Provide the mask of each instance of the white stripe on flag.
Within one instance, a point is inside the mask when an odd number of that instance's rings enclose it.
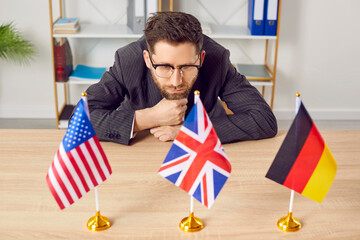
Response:
[[[228,160],[228,158],[225,152],[219,139],[218,138],[216,146],[214,147],[214,151],[218,153],[223,156],[226,160],[227,162]]]
[[[204,168],[206,169],[206,179],[207,187],[206,191],[207,193],[207,197],[208,207],[211,207],[214,202],[214,182],[213,169],[212,165],[215,165],[209,161],[205,164]]]
[[[198,129],[198,133],[200,140],[201,138],[201,144],[202,142],[203,144],[207,137],[207,135],[205,135],[205,128],[204,115],[204,111],[202,103],[200,99],[199,100],[197,104],[196,103],[197,109],[197,115]]]
[[[53,172],[52,167],[51,165],[48,172],[49,179],[52,185],[60,199],[63,204],[65,208],[69,206],[70,206],[70,204],[62,190]]]
[[[87,192],[86,191],[73,165],[70,161],[70,160],[67,155],[64,148],[62,142],[59,148],[60,155],[64,163],[68,169],[76,184],[78,188],[81,193],[81,195],[83,195]]]
[[[110,175],[109,171],[105,163],[105,161],[102,156],[94,140],[94,138],[90,138],[92,139],[89,139],[89,143],[91,147],[92,148],[95,155],[96,156],[100,166],[106,178],[108,178]]]
[[[55,155],[54,162],[54,167],[55,167],[57,172],[63,183],[66,188],[71,196],[71,197],[75,203],[78,199],[79,199],[73,187],[64,171],[64,170],[58,160],[57,155]]]
[[[73,149],[70,151],[74,158],[74,159],[76,162],[89,188],[89,190],[93,189],[94,187],[94,186],[90,177],[81,159],[76,150],[77,149]]]
[[[95,178],[98,184],[102,183],[103,182],[101,177],[95,164],[94,161],[91,156],[85,144],[82,144],[79,146],[84,155],[85,159],[86,159]]]

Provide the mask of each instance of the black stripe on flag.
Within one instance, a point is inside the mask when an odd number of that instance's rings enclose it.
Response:
[[[304,106],[302,102],[301,102],[299,110],[284,140],[275,158],[266,175],[266,177],[280,184],[283,184],[288,175],[300,152],[308,136],[313,124],[313,122],[310,116]]]

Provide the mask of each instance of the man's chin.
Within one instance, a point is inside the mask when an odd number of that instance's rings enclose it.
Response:
[[[179,93],[170,93],[166,91],[163,91],[162,93],[163,97],[164,97],[169,100],[176,100],[186,98],[188,94],[188,92],[186,91]]]

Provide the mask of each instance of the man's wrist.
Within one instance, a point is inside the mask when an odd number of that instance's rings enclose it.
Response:
[[[152,112],[150,108],[146,108],[146,109],[137,110],[135,111],[134,120],[134,132],[136,132],[147,129],[151,128],[156,127],[156,123],[155,118],[153,115],[153,110]]]

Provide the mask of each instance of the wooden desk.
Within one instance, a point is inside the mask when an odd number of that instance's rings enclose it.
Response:
[[[290,194],[290,190],[266,178],[265,175],[286,133],[281,131],[275,138],[257,141],[250,141],[223,145],[232,165],[232,173],[210,211],[196,201],[194,205],[195,215],[203,220],[205,227],[202,231],[195,233],[186,233],[181,231],[178,226],[180,220],[188,215],[190,202],[190,198],[186,193],[158,175],[157,172],[172,143],[163,143],[146,134],[140,134],[132,146],[124,146],[113,143],[102,143],[114,172],[107,181],[99,187],[100,212],[112,220],[112,227],[104,232],[91,232],[86,227],[87,220],[95,214],[94,191],[90,192],[76,203],[61,212],[46,185],[45,176],[64,134],[65,130],[0,130],[0,239],[176,239],[341,239],[360,239],[360,131],[321,131],[338,164],[338,170],[334,183],[321,205],[296,193],[294,203],[294,216],[300,220],[304,227],[297,233],[283,233],[275,226],[278,219],[287,214]]]

